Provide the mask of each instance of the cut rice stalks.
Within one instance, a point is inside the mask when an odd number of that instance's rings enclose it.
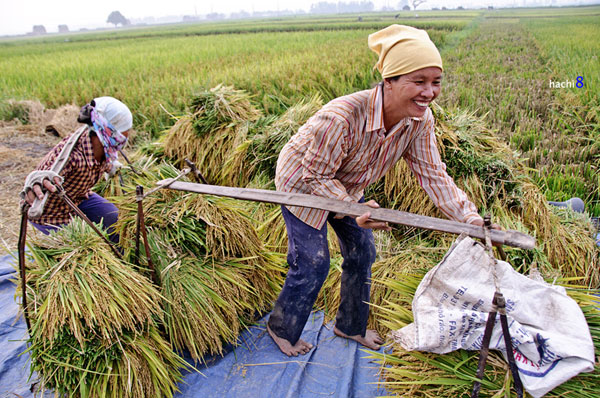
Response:
[[[187,158],[194,162],[211,184],[222,184],[228,182],[222,175],[222,168],[232,151],[246,140],[248,133],[248,125],[261,118],[261,112],[251,103],[249,95],[243,91],[236,90],[231,87],[219,85],[196,96],[192,101],[192,113],[178,118],[173,126],[161,137],[160,142],[165,156],[178,167],[185,167],[184,160]]]
[[[86,397],[110,396],[115,397],[171,397],[182,377],[179,369],[188,365],[172,350],[172,345],[157,332],[163,315],[159,305],[162,297],[149,280],[135,266],[117,259],[106,243],[82,220],[75,218],[66,226],[48,235],[37,234],[30,245],[31,261],[28,265],[27,278],[28,311],[32,325],[28,351],[31,356],[31,371],[40,373],[43,388],[53,389],[57,394]]]
[[[280,117],[264,118],[250,127],[248,139],[236,148],[230,155],[223,167],[223,182],[238,186],[246,186],[256,179],[263,179],[271,182],[270,189],[274,188],[273,179],[274,181],[277,158],[283,147],[305,122],[322,107],[322,100],[318,95],[288,108]]]
[[[160,275],[161,291],[164,296],[165,322],[167,333],[175,348],[179,350],[187,349],[195,361],[202,360],[202,355],[223,353],[224,344],[236,344],[238,334],[256,319],[256,315],[269,310],[282,285],[285,259],[283,255],[266,250],[258,235],[247,210],[253,209],[252,204],[225,198],[214,197],[163,189],[145,198],[143,202],[145,220],[153,261]],[[135,194],[112,198],[121,211],[116,228],[122,239],[127,257],[133,258],[137,213]],[[127,182],[124,188],[127,192],[133,192],[136,184],[151,188],[157,180],[173,177],[179,173],[177,169],[165,163],[155,164],[155,167],[145,168],[143,174],[137,175],[129,172],[124,178]],[[148,159],[140,159],[136,164],[149,164]]]

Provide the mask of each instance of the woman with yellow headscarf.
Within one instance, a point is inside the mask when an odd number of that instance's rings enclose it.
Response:
[[[426,32],[409,26],[393,25],[368,36],[368,45],[379,57],[376,66],[384,79],[374,88],[338,98],[328,103],[302,126],[281,151],[278,159],[275,183],[279,191],[303,193],[363,203],[365,188],[379,179],[401,158],[405,160],[422,187],[445,215],[456,221],[484,225],[474,205],[449,177],[436,147],[433,115],[428,105],[440,94],[443,68],[440,54]],[[288,234],[288,275],[267,324],[267,330],[282,352],[291,357],[307,353],[313,345],[299,338],[328,272],[330,259],[327,242],[327,222],[338,235],[342,257],[341,299],[334,331],[336,335],[354,340],[376,351],[383,342],[376,332],[366,328],[368,318],[371,268],[376,256],[372,229],[391,230],[387,223],[372,221],[368,209],[380,207],[373,199],[365,202],[365,214],[356,218],[303,207],[281,206]]]

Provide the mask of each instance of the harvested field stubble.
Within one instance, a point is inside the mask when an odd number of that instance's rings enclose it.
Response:
[[[44,114],[55,110],[45,110],[43,105],[36,101],[15,101],[7,103],[19,111],[10,113],[11,121],[0,121],[0,241],[9,251],[15,249],[18,236],[18,231],[16,227],[19,223],[19,193],[22,189],[26,177],[38,164],[41,159],[53,146],[59,142],[61,138],[48,135],[45,131],[45,122],[48,118]]]

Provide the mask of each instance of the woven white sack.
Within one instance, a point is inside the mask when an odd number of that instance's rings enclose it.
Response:
[[[584,315],[576,302],[567,296],[564,288],[547,284],[543,281],[531,279],[518,273],[507,262],[497,261],[497,273],[500,289],[506,300],[507,315],[515,358],[524,387],[534,398],[540,397],[581,372],[591,372],[594,368],[594,346]],[[493,264],[483,245],[465,236],[460,236],[447,253],[442,261],[425,275],[416,292],[412,305],[414,323],[392,333],[393,338],[405,349],[432,352],[442,354],[459,349],[480,350],[488,314],[491,310],[495,287],[492,270]],[[506,353],[498,315],[489,347]]]

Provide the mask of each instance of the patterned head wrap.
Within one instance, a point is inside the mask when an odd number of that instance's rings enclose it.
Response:
[[[112,163],[117,160],[119,150],[121,150],[127,141],[127,137],[121,133],[99,112],[95,108],[91,112],[92,127],[103,146],[107,162]]]
[[[122,133],[128,130],[132,127],[132,115],[127,106],[120,101],[112,97],[100,97],[95,99],[83,107],[79,116],[78,121],[90,125],[93,129],[103,146],[107,162],[112,163],[117,160],[118,153],[127,142],[127,137]]]

